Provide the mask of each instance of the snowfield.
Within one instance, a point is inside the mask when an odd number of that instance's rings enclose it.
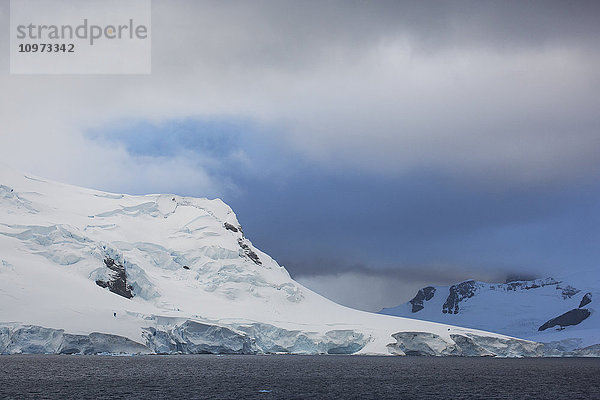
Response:
[[[595,271],[570,272],[559,278],[550,278],[502,283],[491,283],[472,281],[467,281],[450,286],[432,286],[421,289],[411,301],[395,307],[381,310],[382,314],[408,317],[492,331],[529,340],[545,343],[547,349],[553,348],[563,352],[600,344],[600,318],[596,311],[596,305],[600,299],[600,275]]]
[[[371,354],[540,356],[548,353],[541,344],[487,332],[436,323],[353,310],[327,300],[292,280],[286,270],[266,254],[255,248],[245,235],[233,211],[222,201],[162,194],[139,196],[106,193],[25,176],[0,166],[0,353],[55,353],[78,354],[115,353],[218,353]]]

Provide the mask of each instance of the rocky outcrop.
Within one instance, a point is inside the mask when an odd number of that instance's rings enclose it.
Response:
[[[109,281],[100,280],[96,280],[96,284],[101,287],[110,289],[109,291],[129,299],[134,297],[133,288],[127,281],[127,276],[125,267],[117,263],[111,257],[105,257],[104,262],[105,266],[112,271]]]
[[[592,302],[592,293],[588,292],[583,297],[578,307],[579,308],[581,308]]]
[[[410,302],[412,306],[411,313],[416,313],[424,308],[424,302],[430,300],[434,297],[436,289],[432,286],[428,286],[419,290],[417,294]]]
[[[501,285],[497,285],[500,287],[504,286],[505,290],[509,291],[510,290],[527,290],[534,289],[542,287],[554,285],[558,287],[560,282],[550,277],[551,278],[528,280],[508,281]]]
[[[225,229],[235,233],[239,233],[242,235],[238,239],[238,243],[241,250],[240,254],[244,256],[252,261],[258,265],[262,265],[261,261],[257,254],[251,249],[247,242],[248,242],[244,235],[243,231],[241,226],[239,224],[237,227],[227,222],[226,221],[223,225]]]
[[[239,239],[238,238],[238,243],[244,255],[258,265],[262,265],[262,263],[259,258],[257,254],[250,248],[248,244],[246,244],[243,238]]]
[[[477,290],[477,284],[474,280],[470,280],[451,286],[449,290],[449,294],[443,306],[442,311],[443,313],[458,314],[459,312],[459,303],[466,298],[470,298],[474,296]]]
[[[570,298],[580,292],[580,290],[576,288],[569,285],[568,285],[564,287],[557,286],[557,289],[561,289],[563,298],[564,299]]]
[[[559,316],[548,321],[538,328],[538,331],[543,331],[547,329],[559,325],[557,326],[563,327],[568,326],[577,325],[590,316],[591,312],[587,309],[582,309],[578,308],[569,311]]]
[[[233,232],[237,233],[242,230],[240,226],[239,228],[227,222],[225,222],[224,225],[225,229],[229,230]]]

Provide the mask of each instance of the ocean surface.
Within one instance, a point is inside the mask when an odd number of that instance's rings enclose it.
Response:
[[[308,399],[313,398],[336,399],[525,399],[531,398],[552,399],[600,399],[600,359],[515,359],[340,356],[224,356],[204,355],[115,357],[111,356],[81,356],[20,355],[16,356],[0,356],[0,399],[157,399]]]

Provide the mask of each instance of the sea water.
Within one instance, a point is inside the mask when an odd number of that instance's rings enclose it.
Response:
[[[172,399],[353,399],[522,399],[531,398],[554,399],[600,399],[600,359],[565,358],[559,359],[432,358],[420,357],[318,356],[289,356],[285,355],[249,356],[184,355],[178,356],[133,356],[129,357],[97,356],[18,355],[14,356],[0,356],[0,398],[15,399],[29,398],[34,399],[153,399],[157,398]]]

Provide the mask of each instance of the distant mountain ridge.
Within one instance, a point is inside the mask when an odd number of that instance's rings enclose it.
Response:
[[[600,319],[596,313],[596,304],[600,301],[599,278],[595,271],[577,272],[560,279],[549,278],[499,283],[489,283],[469,280],[448,286],[430,286],[420,289],[411,301],[398,306],[381,310],[380,314],[417,318],[422,320],[452,324],[478,329],[494,331],[511,336],[547,343],[562,349],[569,349],[580,346],[587,346],[600,343]]]

